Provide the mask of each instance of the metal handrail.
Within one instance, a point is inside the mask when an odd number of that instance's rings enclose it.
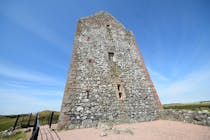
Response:
[[[40,127],[39,122],[39,113],[37,113],[35,122],[33,128],[32,136],[31,136],[30,140],[37,140],[39,132]]]
[[[50,117],[49,115],[49,120],[48,123],[50,129],[52,124],[54,113],[55,112],[51,112]]]

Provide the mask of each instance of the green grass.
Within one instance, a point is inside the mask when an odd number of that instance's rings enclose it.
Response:
[[[18,133],[7,136],[0,136],[0,139],[5,140],[12,140],[23,139],[27,139],[27,134],[20,132],[16,132]]]
[[[44,125],[49,123],[48,122],[50,114],[52,111],[49,111],[48,110],[40,112],[39,117],[40,115],[40,125]],[[58,118],[59,116],[59,112],[54,112],[53,120],[52,123],[57,123]]]
[[[13,127],[17,117],[17,115],[8,115],[6,116],[0,116],[0,131],[6,130],[10,128],[11,127]],[[43,111],[39,113],[40,119],[39,118],[40,122],[39,120],[40,125],[44,125],[49,123],[48,122],[51,111],[47,110],[45,111]],[[22,122],[23,126],[24,125],[28,124],[28,121],[29,117],[30,116],[27,115],[23,116],[19,117],[19,118],[17,126],[20,126]],[[54,115],[52,123],[56,123],[58,119],[59,113],[60,112],[54,112]],[[36,117],[36,114],[33,114],[31,119],[30,124],[33,125]]]
[[[204,110],[208,110],[210,113],[210,102],[199,102],[197,103],[193,103],[181,104],[177,103],[179,104],[167,104],[163,105],[163,108],[165,109],[169,109],[184,110],[190,110],[195,111]]]
[[[10,127],[14,125],[15,121],[15,118],[6,117],[4,116],[0,116],[0,131],[6,130],[10,128]]]
[[[179,104],[167,104],[163,105],[163,108],[166,109],[186,110],[191,110],[195,111],[202,110],[208,110],[210,113],[210,102],[199,102],[197,103]],[[15,122],[17,115],[10,115],[8,116],[0,116],[0,131],[6,130],[13,126]],[[45,111],[40,112],[40,125],[43,125],[48,124],[48,121],[51,111],[47,110]],[[18,124],[19,126],[22,120],[22,124],[27,124],[28,122],[28,116],[24,116],[19,118],[19,122]],[[58,119],[59,113],[60,112],[55,112],[54,114],[53,123],[56,123]],[[30,124],[32,125],[34,122],[36,114],[33,114]]]

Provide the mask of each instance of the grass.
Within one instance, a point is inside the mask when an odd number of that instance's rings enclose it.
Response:
[[[23,139],[27,139],[27,134],[20,132],[16,132],[18,133],[7,136],[0,136],[0,139],[5,140],[12,140]]]
[[[181,104],[177,103],[179,104],[167,104],[163,105],[163,108],[165,109],[169,109],[184,110],[190,110],[195,111],[204,110],[208,110],[210,113],[210,102],[196,102],[198,103],[193,103]]]
[[[49,110],[40,112],[40,116],[39,114],[40,118],[40,125],[44,125],[49,123],[48,122],[50,114],[52,111],[47,111]],[[53,118],[52,123],[57,123],[58,118],[59,116],[59,112],[54,112],[54,114]]]
[[[167,104],[163,105],[163,108],[166,109],[186,110],[191,110],[195,111],[202,110],[208,110],[210,113],[210,101],[208,102],[200,102],[196,103],[180,104]],[[7,116],[0,116],[0,131],[6,130],[13,126],[15,122],[17,115],[9,115]],[[44,125],[49,123],[48,122],[51,111],[47,110],[46,110],[39,113],[40,119],[40,125]],[[27,117],[26,115],[19,118],[19,124],[18,122],[19,127],[22,121],[22,124],[27,124],[28,122],[28,115]],[[59,113],[60,112],[54,112],[53,123],[56,123],[58,119]],[[32,125],[34,122],[36,115],[37,114],[33,114],[32,117],[30,124]]]
[[[9,128],[14,126],[17,116],[18,115],[7,115],[5,116],[0,116],[0,131],[3,131],[9,129]],[[50,114],[53,111],[45,110],[47,111],[43,111],[39,113],[40,118],[39,121],[40,125],[44,125],[49,123],[48,122]],[[17,126],[23,125],[27,125],[28,123],[29,115],[24,115],[20,117],[19,118]],[[54,112],[54,115],[52,123],[56,123],[58,119],[59,113],[60,112]],[[31,118],[30,125],[33,125],[36,117],[36,114],[33,114]]]
[[[12,118],[3,116],[0,116],[0,131],[6,130],[13,126],[15,122],[16,118]]]

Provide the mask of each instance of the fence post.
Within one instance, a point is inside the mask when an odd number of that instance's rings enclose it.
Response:
[[[20,115],[18,115],[16,119],[15,123],[13,127],[13,131],[14,131],[17,125]]]
[[[49,128],[51,128],[52,120],[53,120],[54,112],[51,112],[51,114],[49,120]]]
[[[39,122],[39,113],[37,113],[36,118],[33,129],[32,135],[30,139],[31,140],[37,140],[38,139],[39,129],[40,129]]]
[[[36,116],[33,128],[33,134],[36,129],[38,116],[38,112],[36,115]]]
[[[35,135],[34,140],[37,140],[38,139],[39,131],[40,128],[38,127],[35,133]]]

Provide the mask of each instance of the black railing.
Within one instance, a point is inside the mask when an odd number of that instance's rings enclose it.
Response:
[[[30,140],[37,140],[39,132],[40,127],[39,122],[39,113],[37,113],[35,121],[33,128],[32,136],[31,136]]]
[[[37,140],[39,134],[40,126],[41,125],[47,125],[45,124],[49,125],[49,128],[51,128],[52,124],[58,123],[57,122],[58,116],[59,115],[54,113],[56,112],[49,112],[49,117],[47,113],[47,115],[41,115],[41,117],[39,113],[36,114],[36,116],[31,113],[29,114],[20,114],[16,116],[13,117],[16,117],[16,120],[12,128],[12,132],[13,131],[18,128],[26,128],[33,127],[33,129],[32,134],[30,140]]]
[[[17,117],[14,125],[12,130],[14,131],[16,129],[17,125],[20,115],[17,115]]]
[[[52,124],[54,113],[55,112],[51,112],[48,123],[49,127],[50,129]]]
[[[12,132],[13,131],[17,128],[26,128],[31,127],[30,123],[31,119],[31,115],[33,114],[20,114],[16,116],[16,120],[12,128]],[[23,123],[26,121],[29,122],[27,124]],[[28,116],[28,120],[27,120],[27,116]]]

